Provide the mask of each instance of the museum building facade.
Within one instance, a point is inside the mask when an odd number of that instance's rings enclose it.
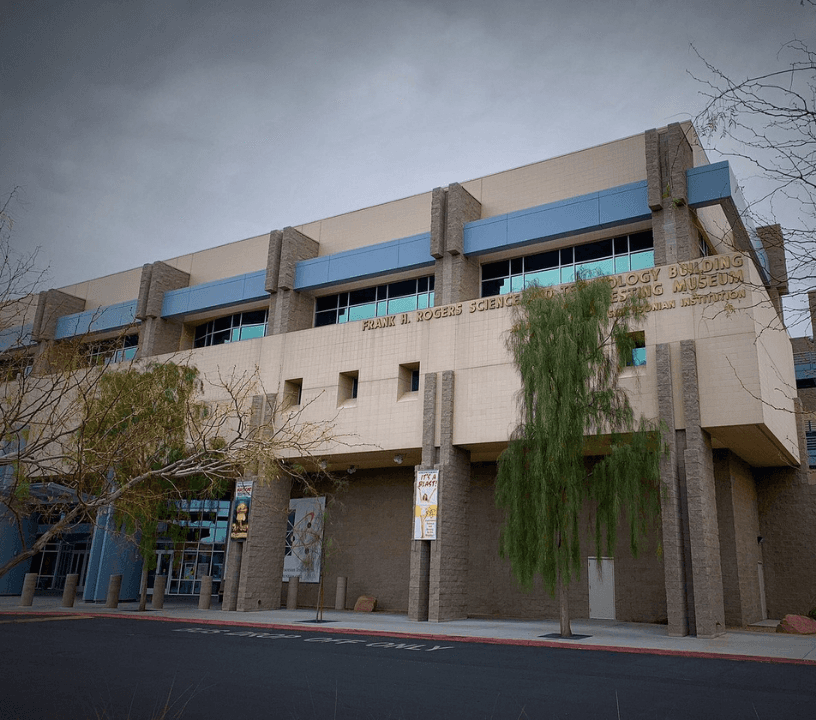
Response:
[[[636,559],[623,541],[610,558],[593,558],[594,544],[584,542],[585,567],[570,588],[573,616],[668,623],[669,634],[709,636],[785,612],[805,612],[816,603],[816,562],[812,554],[816,500],[808,446],[816,443],[816,403],[809,399],[816,358],[810,339],[790,340],[782,320],[781,297],[788,292],[783,239],[778,226],[752,228],[729,163],[709,163],[690,124],[682,123],[384,204],[146,265],[137,269],[41,293],[20,341],[2,349],[36,353],[38,347],[82,334],[116,343],[113,360],[184,357],[206,377],[227,370],[256,368],[267,391],[300,410],[305,421],[332,423],[337,441],[320,449],[327,469],[348,479],[347,490],[325,521],[334,551],[322,559],[326,589],[346,577],[348,604],[361,594],[376,595],[379,607],[431,622],[473,616],[520,618],[557,617],[557,602],[540,585],[523,592],[498,550],[502,518],[494,503],[496,462],[517,422],[518,377],[504,342],[521,290],[533,282],[557,292],[580,274],[605,276],[618,303],[634,292],[648,301],[634,360],[620,376],[636,411],[663,425],[668,451],[661,460],[662,508],[660,521]],[[210,511],[212,528],[196,548],[223,583],[224,607],[244,611],[279,608],[288,592],[284,569],[290,505],[300,489],[284,480],[254,484],[247,539],[229,542],[223,503]],[[102,600],[101,580],[114,569],[125,573],[123,596],[135,594],[141,560],[113,542],[95,554],[101,531],[85,528],[86,600]],[[439,470],[436,539],[414,539],[415,470]],[[317,604],[317,585],[303,582],[298,593],[301,604]],[[179,575],[176,587],[196,591],[197,554],[189,577]],[[2,591],[13,592],[28,566],[5,580]]]

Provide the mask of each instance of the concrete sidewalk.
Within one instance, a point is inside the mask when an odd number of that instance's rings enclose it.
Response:
[[[797,636],[771,632],[777,621],[767,621],[755,630],[730,630],[716,639],[701,639],[694,637],[669,637],[665,625],[582,619],[572,620],[572,632],[578,637],[568,640],[557,637],[559,625],[557,620],[538,620],[534,621],[467,619],[435,623],[410,621],[406,615],[379,612],[371,613],[325,610],[322,623],[314,623],[315,609],[261,611],[248,613],[224,612],[215,606],[210,610],[199,610],[196,602],[167,598],[164,609],[139,612],[136,603],[121,603],[115,611],[101,605],[78,601],[73,608],[62,608],[60,597],[36,596],[32,607],[19,607],[19,597],[0,597],[0,615],[51,613],[62,615],[92,615],[175,621],[227,627],[232,626],[271,628],[342,635],[352,633],[463,641],[545,646],[675,655],[730,657],[738,659],[816,664],[816,636]]]

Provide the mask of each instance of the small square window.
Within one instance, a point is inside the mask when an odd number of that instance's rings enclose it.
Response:
[[[405,396],[414,393],[418,393],[420,380],[420,366],[418,362],[402,364],[399,366],[398,385],[398,389],[397,400]]]
[[[303,379],[301,378],[284,381],[284,408],[299,406],[302,404],[302,391]]]
[[[631,332],[630,336],[634,343],[630,353],[626,357],[623,364],[627,367],[636,367],[646,365],[645,333],[642,331],[632,333]]]
[[[358,393],[358,389],[359,371],[340,372],[338,386],[338,398],[337,403],[338,407],[351,403],[356,400]]]

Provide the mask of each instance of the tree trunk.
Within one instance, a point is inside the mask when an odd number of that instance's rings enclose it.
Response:
[[[145,559],[143,566],[141,577],[141,586],[140,594],[139,611],[146,611],[148,576],[148,565]]]
[[[562,577],[559,569],[557,577],[557,583],[560,611],[560,631],[561,637],[566,638],[572,637],[569,608],[568,588],[562,581]]]

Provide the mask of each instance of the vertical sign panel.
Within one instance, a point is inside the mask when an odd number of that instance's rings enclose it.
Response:
[[[439,470],[418,470],[416,474],[415,487],[414,526],[414,540],[435,540],[437,528],[437,506]]]

